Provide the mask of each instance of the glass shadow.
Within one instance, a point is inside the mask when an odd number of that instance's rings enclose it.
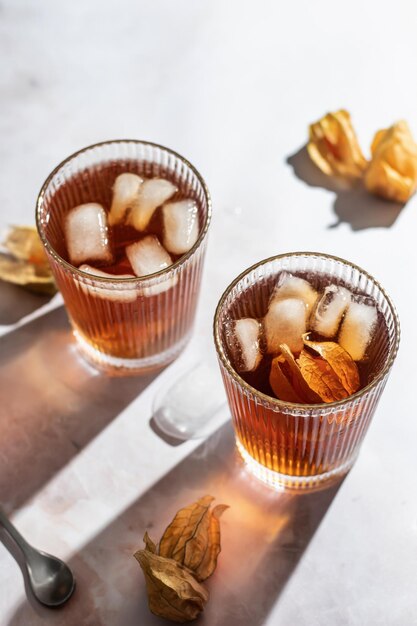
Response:
[[[7,514],[21,505],[59,470],[64,466],[89,442],[116,417],[150,384],[157,374],[125,378],[110,378],[88,366],[77,351],[64,308],[62,306],[0,337],[0,439],[1,443],[0,466],[0,501]]]
[[[318,169],[311,160],[305,145],[295,153],[287,158],[287,163],[291,166],[296,177],[312,187],[320,187],[336,193],[333,205],[333,209],[336,219],[334,223],[329,225],[328,228],[334,228],[343,223],[348,223],[354,232],[368,228],[390,228],[396,221],[405,205],[400,203],[392,202],[377,197],[367,192],[362,184],[351,187],[342,181],[327,176]]]
[[[20,626],[29,623],[33,626],[67,624],[90,624],[96,626],[163,626],[168,622],[149,613],[143,575],[132,553],[143,546],[142,538],[146,529],[156,542],[178,509],[205,494],[213,495],[217,502],[231,505],[222,518],[222,548],[216,572],[206,583],[211,597],[198,623],[210,626],[261,626],[291,576],[338,490],[340,483],[326,490],[309,493],[277,493],[250,476],[236,452],[231,424],[227,423],[139,498],[77,553],[69,562],[77,578],[77,590],[67,606],[57,614],[27,602],[21,605],[9,622],[9,626]]]

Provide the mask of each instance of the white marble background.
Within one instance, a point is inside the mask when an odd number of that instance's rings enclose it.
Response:
[[[10,553],[0,545],[0,626],[123,626],[163,624],[147,612],[142,574],[131,555],[148,527],[156,538],[178,507],[207,491],[233,506],[223,517],[224,548],[218,570],[210,582],[211,600],[202,623],[211,626],[408,626],[417,623],[416,600],[417,544],[415,374],[417,197],[402,210],[359,193],[345,195],[320,186],[322,179],[301,153],[308,123],[338,106],[350,110],[363,147],[369,146],[374,131],[405,117],[417,136],[417,9],[414,0],[351,2],[193,1],[76,0],[72,2],[0,0],[0,224],[33,222],[35,199],[44,178],[61,159],[82,146],[111,137],[143,138],[166,144],[188,157],[202,172],[213,194],[214,214],[203,290],[193,342],[179,361],[155,379],[108,380],[85,368],[74,352],[65,316],[57,301],[48,304],[13,287],[0,284],[0,501],[32,543],[69,560],[79,581],[76,594],[64,610],[48,611],[27,600],[22,575]],[[204,444],[195,441],[172,447],[150,428],[153,398],[184,367],[204,354],[212,357],[211,318],[220,293],[237,273],[262,257],[297,249],[319,250],[350,258],[380,279],[397,304],[403,328],[402,349],[357,464],[338,491],[301,497],[277,496],[247,478],[235,458],[231,430],[228,423]]]

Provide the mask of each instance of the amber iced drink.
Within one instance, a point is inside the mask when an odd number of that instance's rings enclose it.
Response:
[[[106,142],[89,147],[71,156],[55,169],[46,181],[39,195],[37,207],[37,226],[49,258],[56,281],[61,292],[80,348],[88,360],[112,373],[134,373],[158,368],[175,359],[189,338],[195,315],[211,211],[209,193],[202,178],[192,165],[173,151],[154,144],[127,140]]]
[[[381,286],[366,272],[345,260],[315,253],[292,253],[265,260],[244,272],[227,288],[218,305],[214,323],[215,343],[234,425],[238,449],[250,470],[263,480],[276,487],[306,489],[324,485],[345,474],[354,463],[384,387],[397,352],[399,340],[399,322],[393,305]]]

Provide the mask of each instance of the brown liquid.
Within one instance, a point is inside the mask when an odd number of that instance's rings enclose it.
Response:
[[[359,404],[347,411],[342,407],[326,417],[298,415],[294,412],[270,408],[253,400],[250,395],[244,397],[240,391],[238,395],[229,382],[229,400],[233,399],[231,407],[236,431],[240,442],[250,456],[269,469],[289,476],[313,476],[331,471],[335,467],[339,468],[345,459],[349,459],[352,443],[359,438],[365,426],[361,419],[361,405]],[[233,303],[229,312],[232,319],[247,317],[262,319],[267,311],[269,299],[278,277],[276,275],[272,286],[264,283],[252,286],[241,294]],[[367,353],[366,360],[358,364],[362,387],[370,383],[382,366],[388,338],[388,331],[382,314],[378,312],[379,319],[376,332]],[[250,386],[272,398],[275,397],[269,383],[269,376],[272,357],[266,354],[255,371],[239,374]],[[327,285],[336,284],[350,287],[342,282],[326,276],[297,273],[298,276],[307,280],[321,293]],[[375,304],[371,298],[366,302]],[[232,363],[232,354],[228,355]]]
[[[58,263],[52,260],[55,276],[73,324],[81,337],[99,351],[114,357],[126,359],[142,359],[160,353],[182,339],[189,332],[194,315],[198,293],[195,274],[198,270],[193,263],[183,267],[174,286],[158,294],[148,295],[138,286],[136,299],[131,302],[102,298],[79,289],[72,273],[64,270]],[[200,228],[204,221],[204,212],[193,189],[166,172],[157,164],[146,162],[116,161],[85,170],[71,178],[60,187],[50,199],[44,199],[50,215],[45,234],[54,249],[64,260],[69,261],[64,233],[65,217],[71,209],[83,203],[98,202],[108,213],[112,199],[112,188],[116,177],[123,172],[132,172],[146,178],[161,177],[168,179],[177,186],[178,191],[169,201],[175,201],[187,198],[197,200]],[[109,235],[114,253],[114,261],[109,267],[91,259],[90,264],[116,276],[120,274],[134,274],[125,252],[126,246],[154,233],[162,243],[162,218],[160,207],[155,212],[146,230],[142,234],[131,226],[119,225],[109,228]],[[170,254],[174,263],[181,257]]]

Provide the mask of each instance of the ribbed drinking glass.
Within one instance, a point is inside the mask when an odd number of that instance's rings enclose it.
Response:
[[[211,212],[209,193],[202,177],[188,161],[171,150],[152,143],[132,140],[119,140],[105,142],[88,147],[69,157],[52,172],[42,187],[37,204],[37,225],[58,286],[62,294],[73,329],[80,348],[85,357],[99,367],[113,374],[125,374],[138,373],[159,368],[176,358],[189,339],[194,320],[199,291]],[[110,168],[114,176],[124,171],[131,171],[146,177],[166,177],[176,184],[184,196],[196,202],[199,216],[199,236],[192,248],[168,268],[141,278],[98,277],[74,267],[65,258],[64,219],[70,209],[83,203],[100,202],[105,208],[111,205],[112,184],[105,177]]]
[[[366,272],[348,261],[318,253],[291,253],[264,260],[245,271],[226,289],[217,307],[214,323],[215,344],[235,430],[237,446],[249,469],[261,479],[277,488],[309,489],[324,485],[345,474],[354,463],[376,408],[398,350],[400,330],[398,318],[392,302],[378,282]],[[331,283],[342,284],[353,292],[371,298],[378,308],[379,321],[367,365],[367,384],[356,393],[342,401],[310,405],[285,402],[264,394],[247,383],[235,370],[231,361],[226,336],[233,320],[248,317],[261,319],[265,314],[270,296],[278,276],[283,270],[312,281],[319,290]]]

